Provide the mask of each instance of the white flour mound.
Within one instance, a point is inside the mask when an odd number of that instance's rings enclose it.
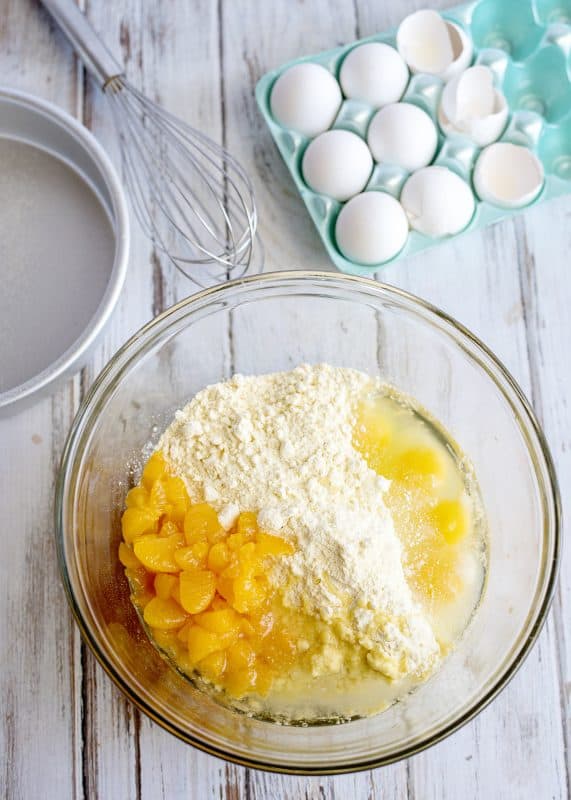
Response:
[[[388,482],[371,469],[352,445],[355,404],[364,392],[380,387],[360,371],[323,365],[303,365],[291,371],[251,377],[238,376],[200,391],[184,409],[178,412],[158,444],[171,471],[183,479],[193,502],[207,500],[219,513],[223,524],[229,528],[240,511],[256,511],[261,528],[294,542],[296,553],[282,560],[272,579],[286,584],[285,602],[292,607],[300,607],[328,621],[335,620],[343,638],[366,647],[368,663],[391,679],[430,671],[440,651],[430,625],[407,585],[401,562],[401,545],[383,498]]]

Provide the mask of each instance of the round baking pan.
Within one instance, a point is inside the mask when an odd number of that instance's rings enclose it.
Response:
[[[56,106],[26,93],[0,87],[0,359],[0,417],[18,410],[53,390],[56,383],[79,371],[111,315],[126,277],[129,243],[129,222],[125,198],[119,179],[107,155],[86,128]]]

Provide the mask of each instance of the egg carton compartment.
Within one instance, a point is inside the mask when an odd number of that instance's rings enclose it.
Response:
[[[545,175],[543,189],[530,205],[571,192],[571,0],[477,0],[441,12],[441,17],[459,28],[473,44],[473,54],[469,66],[480,65],[489,67],[493,74],[495,87],[504,94],[508,107],[508,118],[503,132],[496,141],[526,146],[540,159]],[[335,235],[336,221],[344,203],[314,191],[305,182],[302,172],[303,155],[313,138],[285,128],[273,117],[270,101],[272,89],[278,77],[297,64],[314,63],[325,67],[337,81],[343,60],[356,46],[371,42],[384,43],[396,48],[396,28],[322,53],[296,59],[263,76],[256,85],[256,99],[266,122],[332,261],[341,272],[370,276],[387,263],[361,264],[346,259],[337,246]],[[446,135],[439,124],[438,111],[445,82],[430,73],[411,74],[401,101],[416,105],[431,117],[438,131],[438,143],[432,165],[447,167],[467,182],[475,196],[475,211],[469,224],[455,237],[522,212],[523,208],[503,208],[479,199],[473,186],[474,168],[482,149],[468,138],[456,133]],[[366,141],[369,125],[378,108],[345,96],[330,129],[350,130]],[[375,162],[364,191],[383,191],[398,199],[410,173],[398,166]],[[403,249],[390,262],[435,246],[452,237],[432,238],[411,229]]]

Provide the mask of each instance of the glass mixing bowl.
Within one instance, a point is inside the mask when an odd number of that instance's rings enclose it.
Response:
[[[245,765],[284,772],[331,773],[376,767],[411,755],[449,735],[485,707],[514,674],[538,636],[553,593],[560,548],[560,516],[556,480],[547,447],[531,409],[513,379],[486,348],[455,321],[411,295],[369,280],[318,273],[293,272],[262,275],[226,284],[188,298],[152,321],[119,350],[98,378],[77,415],[66,445],[57,489],[56,522],[60,564],[71,607],[86,640],[110,677],[138,707],[176,736],[208,752]],[[290,369],[301,362],[322,362],[365,370],[413,396],[450,431],[475,466],[489,522],[490,551],[486,590],[475,618],[455,650],[428,682],[379,715],[338,725],[294,727],[254,719],[220,706],[167,665],[148,641],[135,614],[117,554],[123,500],[138,467],[175,412],[205,385],[225,379],[235,372],[251,374]]]

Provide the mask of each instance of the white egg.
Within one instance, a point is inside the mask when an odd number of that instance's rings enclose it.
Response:
[[[480,147],[484,147],[497,139],[505,128],[508,117],[508,108],[505,96],[494,87],[492,70],[485,66],[476,66],[468,69],[447,83],[442,93],[438,115],[439,124],[446,134],[460,134],[467,137]]]
[[[412,13],[402,21],[397,32],[397,49],[413,72],[433,74],[447,81],[468,66],[472,58],[473,48],[469,38],[461,28],[453,23],[445,21],[437,11],[425,9]]]
[[[363,190],[370,176],[373,166],[373,161],[370,151],[363,139],[356,134],[345,130],[338,129],[323,132],[309,144],[303,156],[302,165],[303,178],[310,188],[319,193],[327,195],[339,201],[345,201]]]
[[[527,205],[535,200],[541,191],[544,183],[544,170],[542,164],[533,152],[525,147],[503,142],[499,142],[491,145],[484,149],[477,160],[474,172],[474,185],[477,195],[483,200],[497,206],[508,208],[517,208]]]
[[[468,225],[474,213],[475,205],[474,196],[468,184],[455,173],[447,168],[439,166],[431,166],[420,170],[409,177],[403,188],[400,200],[412,228],[430,237],[441,237],[458,233]]]
[[[437,129],[429,115],[417,106],[407,103],[396,103],[385,106],[377,112],[370,123],[367,135],[367,141],[375,160],[399,166],[411,172],[425,166],[431,162],[435,154],[438,142]]]
[[[337,245],[342,254],[351,261],[366,265],[380,264],[394,258],[404,247],[408,234],[408,225],[405,213],[399,202],[388,193],[377,191],[367,191],[352,198],[341,210],[336,221],[335,232]]]
[[[403,59],[394,48],[384,43],[371,42],[359,46],[350,51],[342,63],[339,78],[342,89],[346,97],[365,102],[377,108],[400,100],[406,88],[409,77],[409,71]]]
[[[326,68],[314,63],[308,62],[292,66],[279,76],[272,89],[270,103],[272,113],[276,120],[282,125],[310,137],[315,136],[331,127],[341,106],[342,96],[338,82]]]

